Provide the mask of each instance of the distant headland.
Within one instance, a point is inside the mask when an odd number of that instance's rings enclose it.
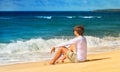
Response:
[[[93,12],[120,12],[120,9],[100,9],[98,10],[93,10]]]

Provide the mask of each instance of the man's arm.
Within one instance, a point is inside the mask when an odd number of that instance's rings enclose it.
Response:
[[[53,47],[58,48],[62,46],[65,46],[77,43],[78,39],[79,38],[75,38],[71,40],[70,41],[59,44]]]

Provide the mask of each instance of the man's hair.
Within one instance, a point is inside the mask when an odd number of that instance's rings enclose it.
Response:
[[[80,25],[74,27],[74,31],[76,31],[79,35],[83,35],[84,31],[84,27]]]

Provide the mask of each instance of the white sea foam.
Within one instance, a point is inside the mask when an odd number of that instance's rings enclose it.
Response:
[[[74,17],[72,16],[66,16],[66,18],[70,18],[70,19]]]
[[[35,16],[35,18],[46,19],[59,18],[66,18],[70,19],[77,18],[83,18],[87,19],[96,18],[102,18],[102,16]]]
[[[80,16],[83,18],[93,18],[93,16]]]
[[[39,39],[32,39],[25,41],[19,41],[11,43],[5,44],[1,43],[0,46],[0,52],[1,54],[6,53],[10,54],[15,53],[21,53],[36,52],[36,51],[39,52],[37,51],[42,52],[49,52],[50,48],[55,45],[60,43],[68,41],[70,39],[64,39],[60,38],[62,39],[55,38],[46,40],[41,38],[37,38]],[[88,48],[97,47],[112,46],[120,46],[120,39],[118,36],[117,38],[113,37],[107,37],[101,38],[89,36],[86,36],[87,40]]]
[[[89,19],[94,18],[101,18],[103,16],[79,16],[79,18],[89,18],[87,19],[91,18]]]
[[[107,37],[101,38],[89,36],[85,37],[87,38],[88,46],[88,48],[96,47],[100,47],[98,48],[103,47],[107,47],[112,46],[110,47],[115,46],[120,46],[120,37],[115,38],[117,37]]]
[[[42,60],[48,60],[52,58],[54,54],[51,55],[49,52],[51,47],[57,44],[68,41],[70,38],[69,36],[69,39],[61,38],[55,37],[57,38],[48,39],[48,40],[40,38],[36,39],[31,39],[26,41],[18,40],[17,42],[7,43],[9,44],[1,43],[0,46],[0,65],[12,64],[19,63],[30,62],[34,62]],[[86,36],[87,39],[88,49],[90,49],[94,47],[97,48],[101,48],[105,46],[106,48],[106,46],[110,47],[110,46],[115,48],[115,46],[120,46],[120,37],[106,37],[102,38],[89,36]]]
[[[51,19],[53,17],[51,16],[36,16],[36,18],[40,18],[47,19]]]

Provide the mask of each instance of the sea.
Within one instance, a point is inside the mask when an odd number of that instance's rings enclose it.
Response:
[[[73,27],[77,25],[81,25],[85,27],[85,31],[84,36],[86,37],[87,41],[87,48],[89,49],[96,48],[111,47],[116,50],[117,46],[120,46],[120,12],[102,12],[82,11],[1,11],[0,14],[0,65],[6,65],[19,63],[34,62],[45,60],[50,60],[53,56],[55,54],[51,54],[49,53],[52,46],[56,45],[60,43],[68,41],[73,38],[74,38],[73,29]],[[90,53],[89,50],[88,53]]]

